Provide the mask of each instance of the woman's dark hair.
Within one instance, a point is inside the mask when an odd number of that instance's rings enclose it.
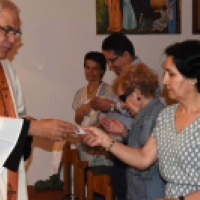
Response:
[[[84,68],[87,60],[91,60],[99,64],[101,69],[103,70],[103,73],[101,77],[102,79],[104,75],[106,70],[106,61],[105,56],[101,53],[96,51],[93,51],[89,52],[85,55],[84,60]]]
[[[185,77],[191,79],[195,79],[197,80],[196,87],[198,92],[200,93],[200,41],[196,40],[187,40],[185,41],[176,43],[170,46],[165,49],[165,54],[168,56],[172,56],[173,58],[174,63],[179,72]]]

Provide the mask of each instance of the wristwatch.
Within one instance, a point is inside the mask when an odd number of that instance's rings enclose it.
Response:
[[[115,108],[115,104],[113,103],[111,103],[110,111],[113,112],[114,112]]]

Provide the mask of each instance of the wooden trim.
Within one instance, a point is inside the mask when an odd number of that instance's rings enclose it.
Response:
[[[193,24],[192,22],[193,28],[193,33],[196,34],[200,33],[200,25],[198,27],[198,24],[200,24],[200,20],[199,22],[200,18],[199,16],[198,18],[198,7],[200,7],[200,0],[192,0],[192,12]]]

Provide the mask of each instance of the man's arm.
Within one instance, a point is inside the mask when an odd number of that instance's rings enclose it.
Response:
[[[54,140],[58,140],[58,141],[66,139],[69,135],[70,133],[74,133],[72,132],[78,128],[74,125],[70,123],[59,120],[47,119],[49,120],[30,120],[24,119],[21,131],[18,138],[17,142],[11,153],[5,162],[3,166],[13,171],[17,171],[18,169],[19,163],[22,156],[23,155],[27,140],[30,136],[35,136],[40,137],[46,139]]]
[[[15,171],[15,173],[18,169],[19,164],[21,157],[23,154],[23,152],[26,140],[28,136],[28,132],[30,125],[30,121],[28,120],[24,120],[24,125],[23,123],[22,129],[17,142],[14,148],[6,161],[3,166],[10,170]]]

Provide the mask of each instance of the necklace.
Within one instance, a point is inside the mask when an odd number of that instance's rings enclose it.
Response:
[[[88,92],[88,93],[92,94],[95,90],[96,89],[98,88],[101,83],[101,81],[98,85],[91,89],[89,88],[91,87],[87,86]]]

